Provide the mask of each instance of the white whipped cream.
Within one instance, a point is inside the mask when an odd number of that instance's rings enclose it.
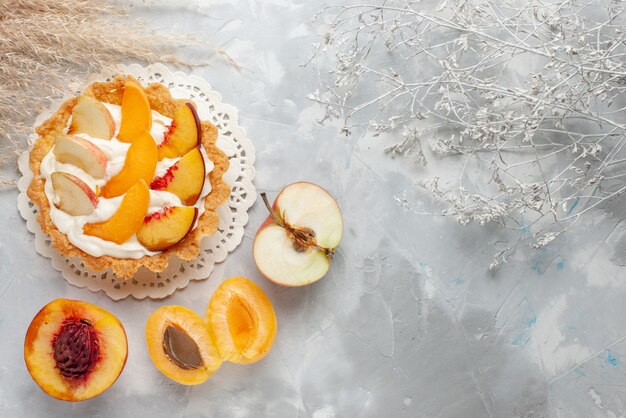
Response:
[[[97,207],[91,214],[84,216],[72,216],[56,207],[55,203],[59,204],[59,199],[52,185],[51,174],[57,170],[74,175],[83,181],[95,191],[97,186],[102,188],[110,178],[120,172],[123,167],[130,144],[117,140],[121,118],[121,106],[104,103],[114,119],[116,128],[114,138],[108,140],[91,137],[85,134],[77,135],[99,147],[109,159],[104,179],[96,179],[74,165],[57,162],[53,149],[42,159],[40,170],[41,175],[45,180],[45,192],[50,204],[50,218],[60,232],[64,233],[72,244],[89,254],[96,257],[106,255],[118,258],[128,258],[137,259],[147,255],[159,254],[148,250],[134,236],[124,243],[120,244],[84,234],[83,227],[86,223],[95,223],[105,221],[112,217],[119,207],[124,195],[108,199],[100,197]],[[179,198],[171,192],[150,190],[150,201],[147,215],[161,210],[166,207],[183,205]],[[152,110],[152,125],[151,134],[157,144],[163,142],[164,134],[172,120]],[[205,182],[200,196],[194,206],[198,209],[198,218],[205,212],[204,203],[212,188],[208,177]],[[181,158],[166,159],[157,162],[155,177],[163,176],[171,166]],[[205,163],[207,177],[214,167],[205,150],[201,147],[201,153]]]

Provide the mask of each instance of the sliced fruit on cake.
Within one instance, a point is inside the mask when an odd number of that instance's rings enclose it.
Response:
[[[69,129],[68,134],[73,134],[84,133],[92,137],[110,140],[113,136],[115,132],[115,124],[113,118],[107,108],[100,102],[91,96],[83,96],[78,97],[77,102],[72,112],[72,117]]]
[[[137,237],[140,243],[150,251],[162,251],[176,244],[185,238],[189,232],[193,229],[198,212],[195,207],[169,207],[145,217],[144,221],[137,232]]]
[[[149,101],[142,87],[139,83],[132,81],[125,82],[121,108],[121,119],[120,130],[117,137],[121,142],[134,142],[137,137],[144,131],[150,131],[152,126],[152,114]]]
[[[163,142],[159,146],[159,160],[166,158],[174,158],[184,155],[194,148],[200,146],[202,133],[201,128],[201,122],[193,105],[188,102],[179,108],[176,112],[172,123],[165,134]]]
[[[52,185],[60,201],[55,206],[72,216],[83,216],[91,214],[98,204],[98,198],[93,190],[89,186],[76,176],[63,172],[55,172],[51,174]]]
[[[190,206],[194,205],[200,195],[206,179],[206,172],[204,160],[199,148],[194,148],[182,157],[179,161],[169,168],[164,175],[153,180],[149,187],[154,190],[161,190],[170,192],[178,196],[185,205]]]
[[[108,159],[105,153],[97,146],[91,142],[78,136],[66,135],[60,135],[55,138],[55,143],[53,151],[57,161],[61,163],[71,164],[81,169],[96,179],[100,179],[105,177]]]

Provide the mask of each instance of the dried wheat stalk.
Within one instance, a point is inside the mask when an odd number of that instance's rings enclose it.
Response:
[[[185,43],[200,44],[197,40],[175,35],[159,35],[147,29],[138,21],[129,17],[125,6],[106,0],[3,0],[0,4],[0,118],[4,123],[0,135],[0,163],[15,162],[14,154],[26,148],[26,139],[34,117],[44,109],[50,98],[61,95],[71,82],[84,77],[87,72],[97,72],[124,61],[152,62],[156,61],[179,63],[170,53],[179,45]],[[225,55],[223,51],[203,42],[209,53]],[[10,179],[0,179],[0,186],[14,183]]]
[[[505,261],[519,244],[528,241],[533,249],[541,248],[572,227],[583,216],[610,199],[624,199],[626,188],[626,19],[624,4],[617,0],[583,1],[458,0],[441,2],[438,8],[430,12],[424,2],[392,0],[376,3],[326,8],[319,14],[329,23],[312,59],[322,86],[308,97],[326,107],[326,118],[343,119],[345,133],[363,125],[376,135],[401,129],[402,141],[386,149],[393,155],[409,156],[417,162],[425,162],[423,145],[436,157],[460,157],[459,174],[455,181],[442,186],[438,178],[416,182],[448,207],[438,214],[455,217],[461,224],[494,222],[520,232],[521,237],[498,251],[491,264],[492,268]],[[465,184],[464,171],[469,160],[482,167],[485,181],[479,184]],[[415,206],[398,196],[397,203],[410,208]],[[329,59],[335,67],[324,73]]]

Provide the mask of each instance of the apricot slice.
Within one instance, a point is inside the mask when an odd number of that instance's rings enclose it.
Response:
[[[142,179],[146,184],[150,183],[155,173],[157,161],[157,147],[152,137],[149,133],[145,131],[139,134],[128,150],[122,170],[108,181],[103,188],[101,192],[101,197],[110,198],[122,195],[132,186]]]
[[[254,282],[242,277],[234,277],[225,281],[217,288],[210,301],[207,311],[210,332],[216,343],[222,359],[235,363],[246,364],[255,362],[261,359],[270,351],[276,335],[277,325],[275,313],[271,302],[266,295]]]
[[[159,160],[166,158],[174,158],[184,155],[191,150],[201,144],[201,123],[194,106],[188,102],[183,105],[176,111],[172,123],[165,134],[163,142],[159,146]]]
[[[137,137],[144,131],[150,131],[152,124],[152,115],[149,101],[142,87],[139,83],[132,81],[125,82],[121,108],[121,119],[120,130],[117,137],[121,142],[134,142]]]
[[[26,334],[24,346],[24,356],[27,368],[32,377],[43,391],[54,398],[67,401],[80,401],[97,396],[113,384],[123,370],[127,356],[127,340],[124,328],[120,322],[114,315],[99,307],[86,302],[63,299],[57,299],[45,305],[33,319]]]
[[[205,321],[194,312],[189,309],[179,306],[164,306],[155,311],[147,320],[146,329],[146,341],[150,357],[157,368],[167,377],[181,384],[188,385],[194,385],[202,383],[220,367],[222,361],[207,328]]]
[[[196,207],[169,207],[145,217],[143,222],[137,232],[138,241],[146,248],[151,251],[162,251],[176,244],[186,237],[193,228],[198,212]]]
[[[153,180],[149,187],[154,190],[162,190],[170,192],[178,196],[185,205],[190,206],[194,205],[200,195],[204,185],[206,177],[205,163],[199,148],[194,148],[186,154],[176,163],[170,167],[164,175]]]
[[[83,227],[83,232],[88,235],[95,236],[105,240],[114,242],[118,244],[122,244],[135,234],[142,224],[149,206],[150,198],[148,187],[144,181],[142,179],[127,191],[119,207],[112,217],[106,221],[92,224],[85,224]]]

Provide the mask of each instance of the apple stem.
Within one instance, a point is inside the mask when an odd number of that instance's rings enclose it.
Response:
[[[281,217],[274,211],[269,202],[267,198],[267,196],[265,192],[261,192],[261,196],[264,203],[267,209],[271,215],[274,220],[274,222],[278,225],[285,228],[285,224]]]

